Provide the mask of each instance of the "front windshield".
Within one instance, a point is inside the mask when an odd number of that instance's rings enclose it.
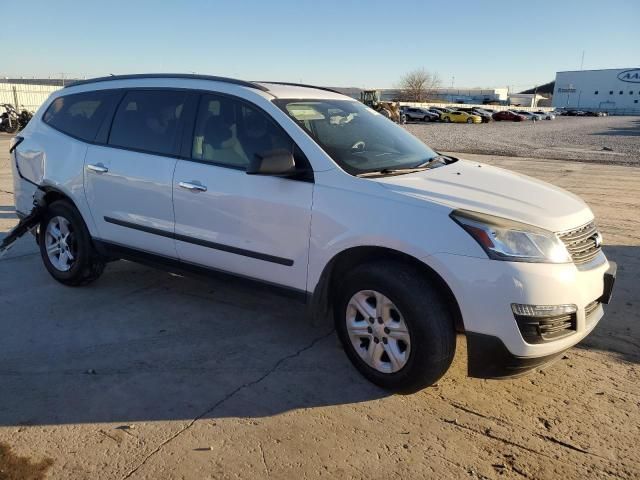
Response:
[[[338,165],[349,173],[356,175],[369,172],[415,168],[423,165],[439,155],[405,130],[382,115],[356,101],[342,100],[302,100],[280,99],[273,101],[312,136],[325,151]]]

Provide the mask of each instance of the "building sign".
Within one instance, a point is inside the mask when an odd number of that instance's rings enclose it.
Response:
[[[622,81],[626,82],[635,83],[640,83],[640,69],[633,69],[627,70],[622,72],[618,74],[617,78]]]
[[[569,88],[558,88],[558,92],[561,93],[575,93],[576,91],[576,89],[572,86],[567,87]]]

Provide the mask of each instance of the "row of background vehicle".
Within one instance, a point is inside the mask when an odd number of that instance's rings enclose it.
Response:
[[[416,121],[429,122],[438,121],[448,123],[487,123],[491,121],[514,121],[516,122],[530,120],[530,121],[553,120],[558,116],[606,116],[606,114],[601,112],[592,112],[573,110],[566,110],[558,109],[551,111],[545,111],[541,110],[533,112],[519,109],[517,107],[513,109],[497,111],[489,108],[475,107],[461,107],[453,108],[442,106],[416,107],[412,106],[402,106],[401,111],[404,117],[407,122]]]

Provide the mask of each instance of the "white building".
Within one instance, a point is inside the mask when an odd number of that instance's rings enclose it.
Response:
[[[553,98],[553,106],[557,108],[569,108],[606,111],[617,114],[640,114],[640,68],[623,68],[621,69],[611,69],[572,71],[557,72],[555,82]]]
[[[429,90],[426,96],[428,100],[437,100],[450,103],[483,104],[491,103],[502,104],[506,104],[508,96],[508,88],[495,88],[491,89],[469,88],[445,88],[437,87]],[[402,98],[402,91],[398,89],[381,89],[381,98],[384,100],[396,100]]]
[[[535,94],[529,94],[520,93],[516,94],[509,94],[508,98],[509,104],[513,106],[530,107],[537,107],[539,102],[543,100],[548,100],[547,98],[541,95]]]

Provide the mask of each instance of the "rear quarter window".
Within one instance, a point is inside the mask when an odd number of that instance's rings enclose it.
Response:
[[[109,111],[116,94],[112,91],[97,91],[63,96],[54,100],[43,116],[44,122],[62,132],[85,141],[90,142],[94,140],[101,125]]]

